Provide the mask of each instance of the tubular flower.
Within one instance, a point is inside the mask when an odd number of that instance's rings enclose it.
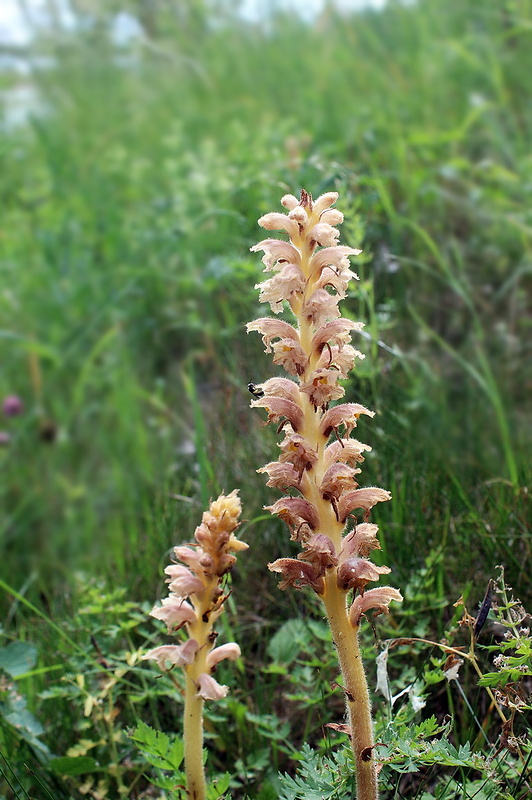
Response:
[[[175,547],[172,554],[180,563],[172,563],[165,568],[170,594],[151,610],[150,615],[165,622],[169,634],[175,634],[184,629],[187,638],[179,644],[156,647],[145,654],[143,659],[156,661],[163,673],[180,666],[185,672],[184,714],[185,771],[187,780],[187,797],[205,800],[207,795],[203,761],[203,705],[205,700],[216,700],[226,696],[229,687],[218,684],[212,674],[223,659],[235,660],[240,657],[240,647],[234,642],[215,647],[217,635],[213,625],[224,609],[225,596],[221,583],[236,561],[235,554],[249,546],[235,537],[241,512],[241,503],[236,490],[229,494],[219,496],[202,515],[201,524],[196,528],[193,542]]]
[[[345,393],[340,381],[347,376],[355,361],[363,357],[350,343],[352,333],[360,331],[364,324],[341,317],[338,305],[346,291],[349,280],[357,277],[350,267],[350,258],[362,251],[338,243],[339,232],[335,226],[344,221],[341,212],[331,208],[338,198],[335,192],[325,193],[314,202],[309,194],[303,191],[299,200],[293,195],[285,195],[280,201],[289,213],[269,213],[260,219],[259,224],[268,230],[285,231],[291,240],[267,238],[250,249],[254,252],[262,251],[265,272],[273,271],[276,276],[259,285],[263,300],[270,303],[275,314],[281,312],[287,303],[293,312],[294,323],[265,316],[247,324],[247,330],[260,332],[267,353],[273,353],[273,362],[282,366],[293,378],[272,377],[260,387],[264,395],[252,400],[252,407],[266,409],[269,423],[281,423],[285,436],[278,461],[270,463],[258,471],[268,474],[268,486],[301,493],[283,498],[267,508],[287,522],[292,534],[303,546],[302,558],[321,571],[321,577],[334,567],[338,572],[337,586],[363,592],[367,581],[376,580],[387,571],[364,560],[372,548],[377,549],[376,526],[370,526],[366,520],[373,505],[391,498],[390,492],[374,487],[358,487],[359,464],[364,461],[363,453],[372,448],[349,437],[363,414],[372,417],[375,413],[358,403],[331,404]],[[286,574],[284,583],[299,586],[311,576],[292,578],[301,566],[287,565],[281,560]],[[316,557],[316,543],[322,536],[331,544],[333,561]],[[359,509],[365,520],[350,533],[344,530],[346,523]]]
[[[236,560],[234,553],[247,548],[247,544],[238,540],[233,534],[239,524],[241,505],[237,492],[233,491],[227,496],[221,495],[202,516],[202,520],[195,532],[195,542],[175,547],[173,551],[174,557],[182,562],[169,565],[164,569],[171,594],[151,609],[150,615],[165,622],[169,635],[184,627],[189,638],[183,644],[162,646],[149,651],[143,658],[157,661],[160,668],[164,671],[177,665],[186,668],[197,684],[201,671],[208,674],[222,658],[234,658],[240,656],[240,649],[235,642],[213,649],[216,637],[213,631],[213,623],[223,611],[225,598],[220,587],[223,576],[231,570]],[[197,661],[201,668],[198,673]]]
[[[357,360],[365,357],[350,344],[352,332],[359,332],[364,324],[341,317],[339,301],[345,297],[350,280],[358,278],[350,267],[350,258],[362,251],[338,244],[339,232],[335,227],[343,221],[342,213],[331,208],[339,196],[333,191],[320,196],[316,201],[303,189],[299,200],[289,193],[280,200],[288,214],[271,213],[261,217],[258,224],[267,229],[284,231],[290,239],[265,239],[250,250],[263,252],[264,271],[275,274],[257,286],[261,301],[269,303],[274,315],[289,309],[293,316],[292,323],[264,316],[248,324],[246,330],[260,332],[267,353],[273,353],[273,363],[282,366],[291,377],[270,378],[261,385],[262,395],[251,402],[252,407],[266,409],[268,423],[278,423],[284,434],[279,459],[258,470],[268,476],[267,485],[291,493],[265,508],[288,523],[292,539],[300,542],[302,550],[298,558],[281,558],[268,565],[271,571],[282,574],[281,589],[311,587],[323,600],[340,660],[349,707],[353,696],[364,708],[363,735],[356,739],[357,709],[348,709],[361,798],[376,797],[376,771],[371,755],[373,745],[367,687],[360,658],[357,633],[361,617],[371,607],[381,614],[392,600],[402,600],[400,593],[389,586],[366,591],[367,584],[390,572],[389,567],[376,565],[367,558],[371,551],[379,548],[376,526],[367,521],[374,504],[390,499],[390,492],[376,487],[358,487],[359,465],[370,447],[350,437],[361,416],[373,417],[375,413],[357,402],[333,404],[345,395],[342,383]]]

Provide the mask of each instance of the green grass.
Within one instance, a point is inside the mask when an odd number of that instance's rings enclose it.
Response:
[[[268,378],[271,366],[256,337],[246,337],[244,323],[260,313],[254,288],[262,265],[247,249],[262,236],[255,219],[277,206],[283,192],[338,190],[345,217],[343,240],[364,243],[359,282],[344,306],[349,315],[365,321],[370,338],[359,341],[367,356],[346,391],[378,412],[373,421],[360,426],[360,438],[374,447],[363,474],[366,481],[391,489],[395,499],[378,513],[385,559],[398,586],[405,586],[430,560],[438,602],[427,615],[434,636],[451,616],[447,609],[467,588],[473,609],[499,562],[521,599],[530,601],[531,550],[526,486],[530,478],[530,276],[532,271],[531,160],[532,3],[528,0],[500,3],[428,0],[407,8],[392,2],[386,11],[342,18],[329,10],[311,27],[278,13],[268,29],[245,25],[227,12],[213,26],[194,3],[178,25],[163,5],[156,32],[132,50],[124,67],[99,29],[39,40],[38,47],[55,57],[55,67],[31,75],[47,110],[22,128],[0,130],[0,279],[0,394],[20,394],[25,414],[2,422],[13,442],[2,450],[0,553],[13,594],[3,594],[6,638],[36,642],[43,666],[54,663],[55,634],[24,602],[25,598],[60,625],[78,609],[80,576],[124,587],[134,602],[152,601],[169,546],[189,538],[210,496],[240,486],[251,549],[235,578],[235,599],[257,664],[290,602],[295,616],[300,598],[280,596],[264,565],[286,552],[286,532],[260,510],[271,497],[254,471],[273,457],[275,440],[248,408],[247,382]],[[53,719],[36,695],[56,678],[37,676],[27,685],[34,710]],[[61,754],[76,740],[67,729],[58,737]],[[261,681],[248,678],[250,695],[259,703]],[[71,635],[84,645],[89,631],[80,624]],[[286,769],[282,746],[275,763]]]

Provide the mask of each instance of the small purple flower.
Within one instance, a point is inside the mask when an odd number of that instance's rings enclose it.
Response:
[[[0,431],[0,447],[3,446],[7,446],[10,444],[11,438],[10,434],[8,432],[4,431]]]
[[[16,416],[22,413],[24,407],[21,398],[16,395],[8,395],[4,400],[2,406],[3,412],[6,417]]]

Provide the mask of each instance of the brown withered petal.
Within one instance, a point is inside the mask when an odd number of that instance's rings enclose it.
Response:
[[[267,239],[258,243],[249,249],[252,252],[264,251],[265,255],[263,256],[262,261],[265,265],[265,271],[275,269],[277,264],[287,262],[300,265],[301,258],[298,250],[290,243],[280,239]]]
[[[319,523],[319,519],[317,511],[314,505],[306,499],[299,497],[286,497],[278,500],[271,506],[265,506],[265,509],[270,511],[272,514],[276,514],[287,523],[290,529],[294,531],[296,535],[302,523],[306,523],[312,530],[316,529]]]
[[[346,491],[357,488],[357,484],[353,476],[362,470],[353,468],[344,463],[338,462],[329,467],[324,475],[320,485],[320,491],[325,499],[337,498]]]
[[[332,463],[339,461],[349,464],[364,462],[364,458],[361,452],[371,451],[371,447],[354,439],[343,439],[333,441],[325,450],[324,457],[324,462],[326,467]]]
[[[349,611],[350,624],[355,628],[359,627],[360,620],[363,614],[371,608],[375,608],[375,615],[385,613],[389,613],[389,603],[393,601],[400,602],[404,599],[401,594],[397,589],[387,586],[367,590],[363,595],[357,595],[352,604]]]
[[[334,545],[330,538],[324,534],[314,534],[304,545],[304,551],[297,557],[301,560],[307,561],[312,564],[323,573],[323,570],[336,565],[338,562]]]
[[[374,413],[363,406],[355,403],[348,403],[338,405],[328,410],[324,415],[320,424],[320,432],[325,436],[329,436],[333,430],[339,428],[342,424],[345,429],[346,436],[348,436],[356,426],[359,417],[364,414],[373,417]]]
[[[377,487],[363,487],[365,488],[356,489],[345,494],[338,500],[338,510],[340,522],[344,522],[351,511],[355,509],[359,509],[369,510],[379,502],[383,502],[391,499],[391,492]]]
[[[281,444],[279,445],[282,451],[278,461],[283,462],[288,462],[292,464],[299,473],[312,468],[317,461],[318,455],[315,449],[311,447],[306,439],[298,434],[288,434]]]
[[[295,469],[293,465],[289,463],[280,463],[276,461],[268,464],[264,467],[256,471],[259,473],[264,473],[268,474],[269,478],[266,485],[270,487],[278,488],[282,490],[292,487],[299,488],[301,477],[301,472]]]
[[[265,346],[265,353],[271,353],[271,342],[275,339],[292,339],[294,342],[299,343],[299,335],[295,328],[285,321],[267,317],[268,318],[259,318],[251,322],[247,323],[246,327],[248,333],[252,331],[257,331],[262,334],[262,339]]]
[[[373,549],[381,549],[380,544],[377,538],[378,526],[370,523],[360,523],[344,537],[342,544],[342,549],[340,555],[340,560],[344,560],[354,555],[366,557]]]
[[[356,557],[352,557],[342,562],[338,568],[337,579],[338,588],[344,591],[352,590],[364,590],[367,583],[379,580],[380,574],[387,574],[391,572],[390,568],[386,566],[378,566],[367,560]]]
[[[296,559],[286,558],[282,558],[268,564],[268,568],[273,572],[281,573],[284,579],[279,585],[280,590],[292,586],[298,590],[308,585],[320,594],[324,592],[324,583],[323,576],[318,573],[312,564],[306,563]]]
[[[251,407],[263,407],[268,413],[268,423],[273,421],[277,422],[284,418],[288,421],[296,433],[301,427],[303,422],[303,411],[296,403],[279,397],[265,396],[251,402]]]

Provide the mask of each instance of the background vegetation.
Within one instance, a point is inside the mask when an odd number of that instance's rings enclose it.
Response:
[[[334,689],[334,656],[309,597],[279,592],[265,564],[288,551],[287,532],[261,510],[272,497],[254,471],[272,458],[276,441],[248,405],[247,384],[272,374],[258,337],[246,337],[244,323],[261,313],[254,288],[262,265],[248,250],[262,235],[255,222],[287,192],[339,190],[344,242],[364,248],[345,313],[367,323],[358,345],[368,356],[347,387],[347,395],[378,411],[375,419],[360,426],[360,438],[374,447],[364,466],[363,481],[390,489],[395,499],[378,511],[384,559],[407,600],[378,633],[439,636],[457,618],[453,603],[463,594],[473,613],[499,563],[523,602],[530,602],[530,449],[532,214],[532,3],[528,0],[422,0],[410,6],[391,1],[382,12],[338,13],[331,4],[310,23],[278,10],[258,24],[244,21],[233,3],[92,1],[71,3],[75,24],[42,27],[26,55],[27,75],[1,74],[4,96],[23,85],[35,92],[35,105],[26,123],[14,125],[6,101],[0,131],[0,272],[0,394],[21,396],[24,413],[3,419],[1,535],[3,634],[10,646],[24,644],[25,669],[6,670],[17,685],[4,684],[2,732],[6,797],[149,797],[138,754],[126,732],[139,718],[165,731],[180,731],[179,704],[133,654],[163,634],[144,616],[160,589],[169,547],[190,537],[210,497],[240,486],[247,521],[240,535],[251,544],[234,577],[232,636],[243,645],[244,663],[225,677],[233,693],[212,715],[219,770],[238,774],[231,796],[277,797],[276,771],[289,771],[304,740],[323,745],[324,722],[341,718],[342,695]],[[431,714],[456,713],[452,734],[457,742],[473,741],[478,732],[467,704],[440,683],[429,693]],[[394,654],[397,683],[403,688],[431,664],[428,653]],[[49,758],[68,754],[95,757],[99,766],[75,778],[49,768]],[[432,796],[434,773],[417,779],[395,776],[389,796]],[[467,676],[489,741],[497,741],[497,719]],[[119,11],[136,20],[140,34],[121,44],[112,34]],[[367,653],[376,655],[370,630]]]

